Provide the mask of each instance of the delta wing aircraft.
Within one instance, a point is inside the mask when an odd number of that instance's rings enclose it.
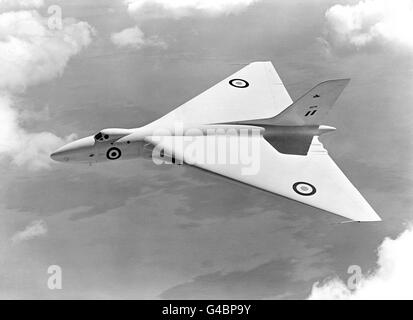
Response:
[[[277,194],[355,221],[380,221],[381,219],[334,162],[318,139],[320,135],[336,129],[323,124],[328,113],[350,79],[329,80],[319,84],[293,102],[271,62],[253,62],[199,95],[157,120],[142,127],[131,129],[110,128],[102,130],[96,134],[68,143],[51,154],[51,158],[57,161],[91,163],[143,157],[150,158],[154,161],[168,159],[170,163],[191,165],[272,193]],[[216,157],[228,152],[230,157],[243,148],[250,150],[250,154],[244,159],[240,157],[227,161],[217,161]],[[224,138],[225,142],[218,146],[219,138]],[[255,165],[247,167],[247,163]]]

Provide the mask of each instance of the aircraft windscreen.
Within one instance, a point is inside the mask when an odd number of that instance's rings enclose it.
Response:
[[[103,137],[101,132],[100,132],[94,136],[95,140],[99,141],[103,140]]]

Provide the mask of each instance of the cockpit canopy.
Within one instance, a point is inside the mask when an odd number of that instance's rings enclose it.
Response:
[[[132,133],[132,130],[128,129],[116,128],[107,128],[109,129],[104,129],[97,133],[94,137],[95,141],[100,142],[113,141],[130,134]]]
[[[94,137],[94,139],[97,141],[102,141],[107,140],[109,139],[109,135],[108,134],[104,134],[101,132],[97,133]]]

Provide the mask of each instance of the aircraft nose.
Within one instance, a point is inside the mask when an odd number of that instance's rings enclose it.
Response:
[[[54,152],[50,154],[50,157],[52,160],[62,162],[60,161],[65,161],[64,158],[65,158],[64,153],[66,152],[60,151],[59,150],[59,149]],[[66,161],[70,160],[68,159],[70,158],[66,157],[67,160]]]
[[[56,151],[50,154],[50,158],[55,161],[58,161],[58,152]]]
[[[50,156],[54,161],[64,162],[81,160],[82,154],[88,149],[94,145],[94,141],[93,136],[88,136],[90,137],[83,138],[69,143],[65,145],[53,152]]]
[[[64,161],[69,161],[69,156],[71,152],[71,151],[75,150],[75,149],[71,147],[71,143],[70,143],[66,145],[65,145],[57,150],[50,154],[50,158],[54,160],[55,161],[63,162]]]

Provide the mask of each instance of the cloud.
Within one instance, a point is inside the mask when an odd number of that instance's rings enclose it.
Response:
[[[65,19],[61,30],[53,29],[49,29],[47,18],[43,17],[36,11],[15,11],[0,14],[0,69],[5,76],[0,78],[0,88],[15,91],[23,91],[28,85],[32,85],[49,80],[61,75],[69,59],[74,55],[78,54],[82,48],[86,47],[91,41],[93,30],[87,22],[78,22],[72,19]]]
[[[178,19],[184,17],[186,17],[197,14],[202,14],[212,16],[235,14],[241,12],[251,5],[260,0],[176,0],[172,1],[168,0],[125,0],[130,14],[141,18],[149,18],[170,17]]]
[[[14,234],[11,240],[14,244],[24,241],[31,240],[31,239],[46,235],[48,231],[45,221],[41,220],[37,220],[32,222],[25,228],[25,229]]]
[[[74,134],[62,139],[49,132],[30,133],[22,127],[21,122],[30,113],[18,112],[16,108],[16,99],[12,96],[17,93],[22,93],[27,87],[48,81],[61,75],[71,57],[77,54],[91,42],[94,30],[88,23],[68,18],[63,20],[62,29],[48,28],[48,18],[42,16],[35,10],[29,11],[11,11],[0,14],[0,69],[3,76],[0,79],[0,116],[1,122],[0,131],[2,138],[0,145],[0,159],[11,159],[14,164],[27,167],[34,170],[49,167],[51,161],[48,155],[56,148],[69,140],[74,139]]]
[[[11,11],[22,9],[26,9],[39,8],[43,6],[44,4],[44,0],[0,0],[0,12]]]
[[[339,48],[353,48],[360,49],[365,47],[378,46],[402,47],[413,50],[413,9],[413,0],[400,0],[396,1],[384,0],[364,0],[352,5],[335,5],[328,9],[325,14],[327,21],[326,40],[332,45]]]
[[[344,282],[337,278],[328,281],[321,285],[317,283],[313,286],[309,299],[413,299],[413,292],[411,288],[413,285],[413,253],[411,249],[413,245],[413,227],[411,226],[395,239],[386,238],[379,247],[378,252],[378,266],[376,270],[370,274],[363,277],[356,283],[356,288],[352,291],[346,286]]]
[[[241,12],[251,5],[261,0],[176,0],[172,1],[168,0],[123,0],[131,17],[136,18],[137,25],[133,27],[125,29],[117,33],[112,33],[111,38],[112,42],[119,47],[129,47],[139,49],[146,47],[159,47],[165,49],[167,46],[166,42],[157,36],[146,37],[139,26],[144,20],[164,18],[170,18],[179,19],[196,15],[201,15],[210,17],[214,17],[224,15],[236,14]]]
[[[0,94],[0,117],[1,121],[0,132],[2,139],[0,143],[0,159],[5,158],[10,159],[15,165],[24,166],[31,170],[43,169],[49,167],[51,162],[49,157],[50,153],[60,146],[74,139],[75,135],[72,134],[65,138],[60,138],[49,132],[30,133],[19,125],[19,112],[13,106],[15,102],[11,96],[6,94]]]
[[[166,43],[156,37],[152,37],[146,38],[142,30],[138,26],[134,26],[136,27],[127,28],[117,33],[111,33],[111,40],[116,46],[121,47],[128,47],[138,49],[145,47],[155,47],[166,48]]]

